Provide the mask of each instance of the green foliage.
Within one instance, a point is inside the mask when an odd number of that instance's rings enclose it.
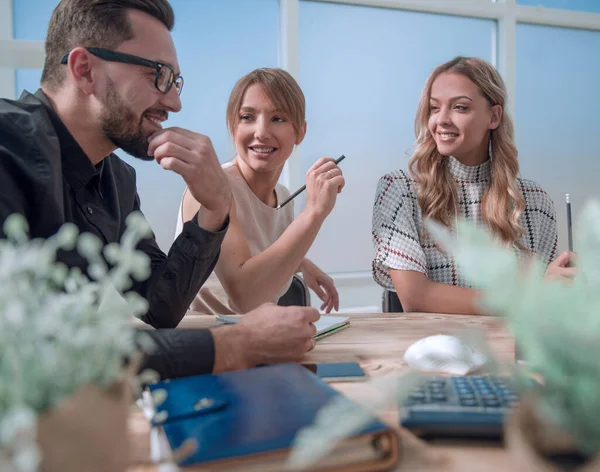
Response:
[[[591,201],[583,210],[578,228],[578,273],[572,283],[544,279],[545,265],[537,259],[526,261],[513,250],[496,243],[487,231],[466,221],[459,221],[456,228],[460,238],[455,238],[447,229],[433,222],[428,222],[428,229],[440,244],[454,257],[459,268],[468,280],[483,290],[482,307],[488,313],[505,317],[526,360],[525,373],[537,373],[543,376],[543,386],[532,387],[533,383],[521,383],[522,390],[536,388],[538,414],[548,422],[557,425],[570,434],[583,452],[593,453],[600,450],[600,345],[597,338],[600,331],[600,204]]]
[[[435,222],[427,221],[427,229],[449,255],[454,258],[460,271],[476,288],[482,290],[481,306],[486,313],[505,317],[527,362],[523,369],[514,368],[514,381],[523,393],[535,391],[539,416],[569,433],[583,452],[594,453],[600,450],[600,321],[600,204],[591,201],[582,212],[577,241],[578,255],[578,274],[572,284],[544,279],[546,265],[533,257],[529,258],[515,248],[499,244],[488,231],[467,221],[458,221],[455,234]],[[336,398],[320,411],[315,423],[298,434],[287,465],[295,470],[310,467],[332,450],[338,442],[355,434],[385,408],[403,402],[420,380],[420,376],[414,372],[398,377],[389,377],[368,382],[377,392],[367,409],[343,397]],[[483,338],[475,333],[466,333],[462,340],[477,345],[478,349],[489,357],[488,367],[492,373],[497,373],[503,363],[501,359],[494,359]],[[542,374],[544,381],[542,386],[531,380],[531,373]]]
[[[150,274],[149,257],[135,249],[138,242],[150,234],[150,229],[142,214],[131,214],[127,220],[127,227],[120,244],[111,244],[105,247],[99,239],[89,234],[80,234],[74,225],[66,224],[52,237],[46,240],[28,240],[26,220],[19,215],[12,215],[5,222],[6,239],[0,240],[0,366],[0,462],[2,462],[2,450],[11,457],[14,471],[37,471],[39,456],[35,442],[35,427],[37,415],[56,405],[87,384],[94,384],[104,389],[123,375],[123,361],[135,351],[131,318],[147,312],[147,301],[132,291],[122,296],[131,286],[133,280],[145,280]],[[89,262],[89,278],[76,268],[69,268],[56,261],[57,250],[76,250]]]

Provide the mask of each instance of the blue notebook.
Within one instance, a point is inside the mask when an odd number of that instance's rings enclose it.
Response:
[[[182,462],[181,466],[203,464],[213,470],[280,470],[286,459],[296,434],[300,429],[313,423],[318,410],[339,393],[299,364],[288,363],[218,374],[196,376],[161,382],[149,386],[150,390],[165,389],[168,394],[166,400],[156,408],[157,419],[162,417],[161,424],[172,450],[177,450],[189,438],[194,438],[199,448]],[[323,461],[319,470],[370,471],[387,470],[398,462],[398,441],[395,431],[375,419],[355,437],[348,440]]]

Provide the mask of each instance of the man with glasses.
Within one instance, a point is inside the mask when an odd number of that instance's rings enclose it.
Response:
[[[113,153],[117,147],[140,159],[157,161],[164,169],[179,174],[202,207],[194,219],[186,224],[166,256],[153,238],[143,241],[138,247],[151,258],[152,274],[146,282],[136,284],[133,288],[149,301],[149,310],[143,320],[156,328],[175,328],[181,320],[194,297],[215,266],[228,224],[228,215],[232,198],[228,183],[209,138],[185,129],[161,127],[170,112],[179,112],[183,82],[170,32],[174,22],[173,12],[167,0],[62,0],[52,14],[45,43],[46,57],[40,89],[34,95],[25,91],[17,101],[0,100],[0,238],[3,221],[12,213],[21,213],[27,218],[32,238],[50,237],[65,222],[74,222],[81,231],[95,234],[107,244],[120,240],[127,215],[140,209],[134,170]],[[150,366],[169,377],[246,367],[258,364],[300,359],[313,345],[314,325],[319,313],[310,308],[281,308],[271,304],[250,312],[236,325],[207,330],[162,330],[152,332],[159,349],[148,361]],[[61,258],[67,265],[85,268],[85,263],[75,252],[62,254]]]
[[[174,84],[178,95],[181,95],[183,84],[183,78],[180,74],[176,74],[170,65],[158,62],[152,61],[129,54],[119,52],[101,48],[86,47],[85,50],[96,56],[107,61],[119,62],[129,64],[138,65],[155,69],[155,87],[161,92],[165,94],[169,92],[170,89]],[[61,64],[68,64],[69,53],[66,53],[61,60]]]

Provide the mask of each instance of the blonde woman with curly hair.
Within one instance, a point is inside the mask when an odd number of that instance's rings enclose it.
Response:
[[[564,253],[557,260],[557,232],[554,204],[546,192],[533,181],[520,178],[512,121],[506,111],[506,91],[502,78],[493,66],[478,58],[457,57],[433,70],[424,87],[415,120],[416,148],[409,162],[409,172],[398,170],[383,176],[378,183],[373,213],[373,237],[375,249],[373,275],[376,282],[388,290],[396,292],[405,311],[474,314],[481,313],[477,303],[478,292],[470,287],[458,271],[451,258],[441,251],[423,228],[423,218],[428,217],[452,229],[458,216],[485,225],[498,239],[526,256],[533,254],[548,264],[547,275],[560,278],[572,278],[574,269],[569,266],[572,254]]]

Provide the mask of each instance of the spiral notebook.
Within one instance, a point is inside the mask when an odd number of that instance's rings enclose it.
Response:
[[[313,338],[317,340],[336,333],[350,326],[349,318],[342,316],[336,316],[322,315],[314,324],[317,332]],[[238,322],[243,315],[217,315],[217,320],[224,324],[234,324]]]

